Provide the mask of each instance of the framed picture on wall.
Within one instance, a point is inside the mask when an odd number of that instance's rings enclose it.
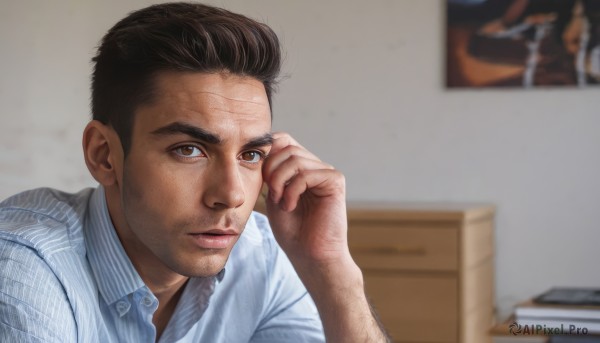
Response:
[[[520,87],[575,86],[584,87],[600,84],[600,0],[447,0],[446,49],[446,84],[448,88],[465,87]]]

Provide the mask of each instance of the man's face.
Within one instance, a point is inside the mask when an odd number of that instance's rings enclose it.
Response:
[[[272,139],[270,134],[271,128],[270,109],[264,87],[259,80],[229,74],[177,73],[162,73],[156,79],[155,102],[137,109],[133,127],[131,148],[123,166],[123,175],[120,187],[122,214],[126,223],[125,228],[118,229],[120,238],[130,256],[138,268],[141,260],[156,261],[168,269],[184,276],[207,276],[216,274],[222,269],[254,206],[262,185],[261,169],[264,156],[269,152]]]

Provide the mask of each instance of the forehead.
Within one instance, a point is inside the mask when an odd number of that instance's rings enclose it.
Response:
[[[264,85],[257,79],[226,73],[198,73],[164,72],[157,75],[154,80],[153,100],[150,104],[140,107],[136,113],[136,126],[140,128],[149,130],[176,121],[182,121],[202,127],[216,129],[220,127],[235,125],[269,131],[271,121],[270,108]]]

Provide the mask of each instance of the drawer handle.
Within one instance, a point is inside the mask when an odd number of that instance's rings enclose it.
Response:
[[[351,253],[369,254],[390,255],[425,255],[427,250],[423,247],[413,247],[391,246],[351,246]]]

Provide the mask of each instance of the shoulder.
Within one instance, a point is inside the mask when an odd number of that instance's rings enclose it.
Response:
[[[76,342],[78,333],[78,327],[87,329],[95,327],[95,310],[97,306],[96,301],[91,301],[97,293],[85,254],[85,245],[83,228],[88,220],[88,205],[93,189],[86,189],[77,193],[71,194],[47,188],[41,188],[18,194],[0,203],[0,318],[8,318],[4,321],[0,321],[0,342],[27,341],[62,342]]]
[[[48,188],[39,188],[14,195],[0,203],[0,238],[27,246],[36,250],[40,253],[44,254],[69,248],[83,249],[83,241],[82,228],[89,199],[93,189],[86,189],[78,193],[72,194]]]
[[[50,342],[59,341],[73,341],[68,338],[76,337],[76,329],[72,314],[72,309],[61,284],[55,274],[33,249],[15,242],[0,239],[0,315],[3,319],[0,323],[0,341],[29,341],[33,339]]]

